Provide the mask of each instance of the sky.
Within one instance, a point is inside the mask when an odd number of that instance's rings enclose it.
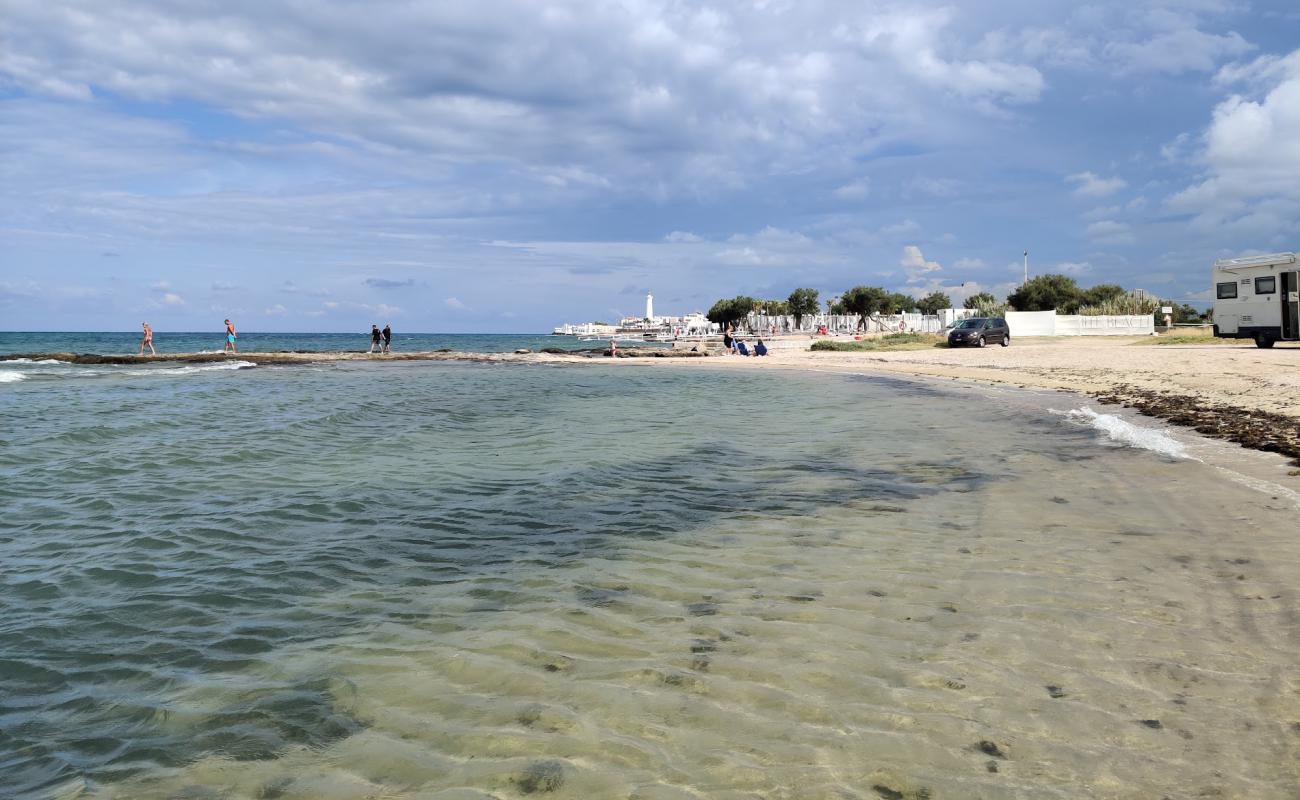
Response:
[[[551,2],[540,0],[345,0],[0,0],[0,330],[134,330],[146,319],[159,331],[220,329],[226,316],[248,331],[367,331],[372,322],[411,332],[524,332],[642,312],[648,290],[660,315],[705,310],[721,296],[782,298],[803,285],[829,296],[861,283],[920,296],[940,289],[956,300],[982,290],[1003,297],[1021,281],[1025,249],[1031,274],[1065,273],[1085,286],[1109,282],[1204,306],[1212,261],[1231,255],[1300,249],[1300,9],[1293,2],[1020,0],[885,3],[818,0]]]

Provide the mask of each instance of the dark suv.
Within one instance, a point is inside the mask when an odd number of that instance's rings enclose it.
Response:
[[[952,347],[967,345],[982,347],[994,343],[1000,344],[1005,347],[1010,345],[1010,329],[1003,318],[992,318],[974,317],[959,321],[948,334],[948,344]]]

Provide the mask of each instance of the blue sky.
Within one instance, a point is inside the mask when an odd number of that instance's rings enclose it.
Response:
[[[1065,272],[1084,285],[1110,281],[1181,300],[1205,301],[1210,263],[1225,255],[1300,248],[1300,10],[1291,3],[1006,1],[939,4],[763,0],[745,3],[627,2],[177,2],[173,0],[6,0],[0,19],[0,330],[132,330],[145,318],[159,330],[210,330],[231,316],[243,330],[366,330],[372,321],[406,331],[542,331],[556,324],[638,313],[652,288],[658,313],[689,312],[736,293],[782,298],[799,285],[830,294],[859,283],[922,294],[939,287],[957,298],[983,289],[1003,296],[1019,282],[1022,249],[1030,250],[1030,273]]]

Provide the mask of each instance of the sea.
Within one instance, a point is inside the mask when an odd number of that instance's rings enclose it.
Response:
[[[0,798],[578,799],[1295,797],[1300,736],[1297,511],[1281,460],[1204,439],[1077,396],[878,376],[677,364],[376,363],[89,366],[7,359],[1,371],[0,435]],[[130,350],[116,335],[5,335],[7,352]],[[159,336],[158,345],[193,351],[198,344]],[[500,337],[480,346],[515,350],[518,338]]]
[[[608,339],[592,340],[571,336],[539,334],[471,334],[403,333],[393,333],[391,349],[396,352],[451,350],[463,352],[498,353],[524,349],[558,348],[567,350],[590,349],[607,344]],[[140,352],[141,332],[0,332],[0,354],[39,353],[57,353],[134,354]],[[236,351],[256,352],[367,352],[371,346],[369,332],[349,333],[288,333],[238,332]],[[157,354],[180,353],[221,353],[225,345],[225,332],[219,330],[200,332],[155,332],[153,344]]]

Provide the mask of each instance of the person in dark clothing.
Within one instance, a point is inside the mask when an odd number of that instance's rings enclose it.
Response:
[[[384,353],[389,353],[392,334],[390,324],[386,324],[382,331],[383,344],[382,351]]]
[[[381,348],[380,339],[381,341],[381,333],[376,324],[372,324],[370,353],[374,353],[377,348]]]
[[[754,349],[754,356],[766,356],[768,352],[768,349],[760,338],[758,339]]]
[[[723,341],[724,347],[729,353],[734,351],[733,328],[729,323],[725,329]]]

